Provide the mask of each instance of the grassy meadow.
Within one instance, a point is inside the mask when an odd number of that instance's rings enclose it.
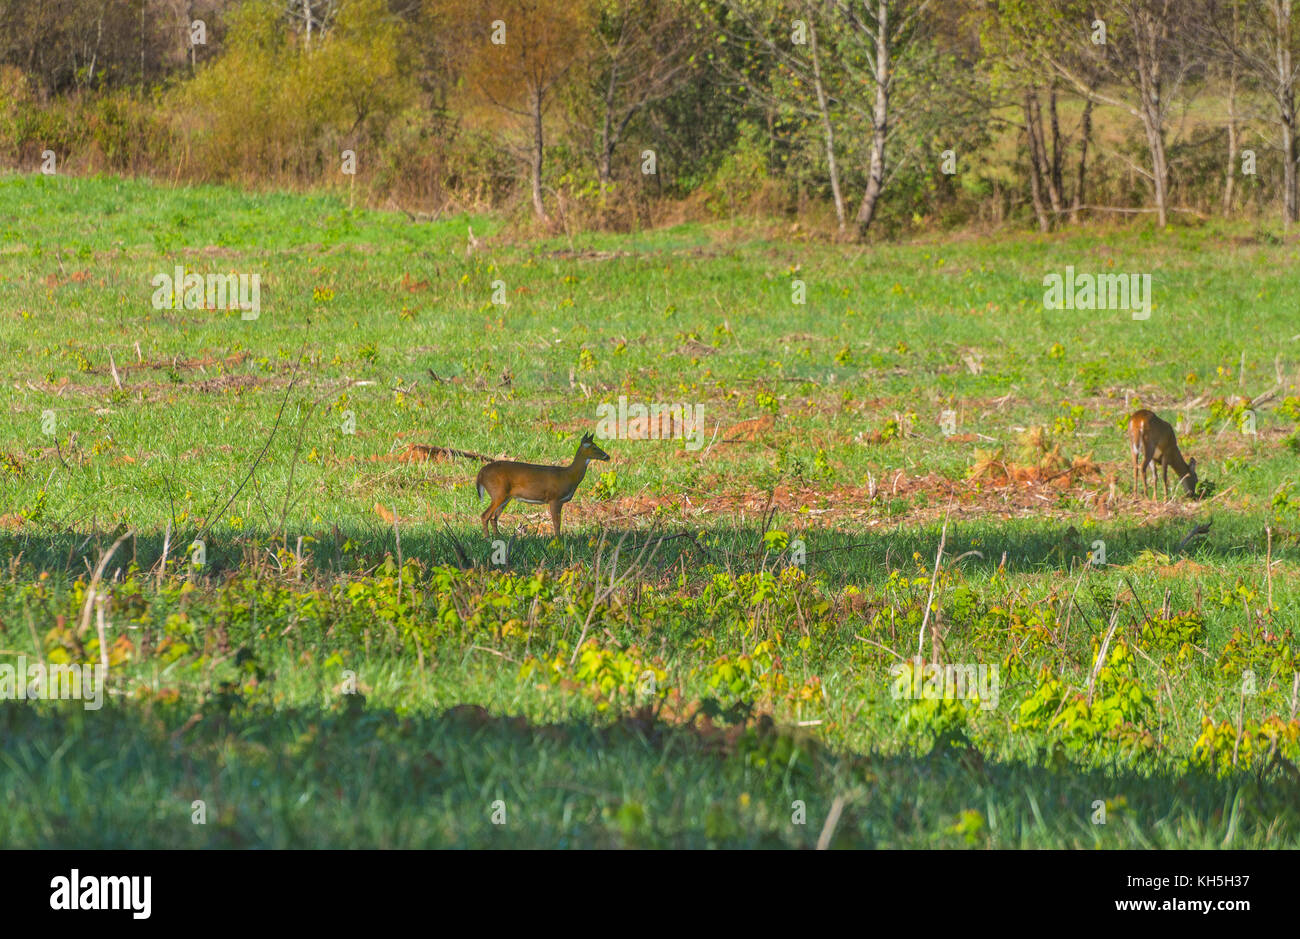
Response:
[[[835,245],[782,222],[700,225],[524,242],[489,218],[414,219],[348,207],[347,198],[171,187],[142,180],[0,175],[0,353],[7,365],[0,407],[0,662],[109,663],[105,703],[0,701],[0,845],[7,847],[1300,847],[1300,638],[1300,291],[1297,238],[1239,224],[1091,227],[1051,235],[943,236],[905,244]],[[619,398],[702,409],[699,439],[602,439],[612,461],[592,465],[554,539],[545,506],[510,505],[496,546],[481,533],[475,459],[438,450],[560,464]],[[1139,406],[1175,422],[1183,455],[1197,457],[1202,498],[1135,499],[1124,425]],[[1043,277],[1066,272],[1150,274],[1153,310],[1045,310]],[[154,307],[154,277],[176,270],[260,276],[260,311]],[[997,679],[978,702],[924,695],[923,662],[991,670]]]

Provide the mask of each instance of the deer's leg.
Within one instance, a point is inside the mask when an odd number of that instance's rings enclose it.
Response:
[[[1157,451],[1155,443],[1149,441],[1144,444],[1144,457],[1147,465],[1151,467],[1152,478],[1150,499],[1155,499],[1159,480],[1159,475],[1162,457]],[[1144,494],[1145,490],[1146,469],[1144,466]]]
[[[493,529],[495,534],[500,535],[498,520],[510,501],[510,497],[506,496],[502,500],[500,504],[492,518]]]
[[[1169,466],[1166,462],[1163,467],[1163,485],[1164,501],[1169,502],[1169,487],[1168,480]]]
[[[1141,468],[1143,498],[1145,499],[1149,498],[1148,491],[1148,479],[1147,481],[1148,468],[1150,465],[1150,458],[1148,457],[1143,460]]]
[[[1139,467],[1141,460],[1140,452],[1134,451],[1132,455],[1133,492],[1135,499],[1137,498],[1139,482],[1138,483],[1139,471]]]
[[[493,495],[488,508],[483,512],[481,516],[485,538],[488,537],[488,524],[490,520],[494,530],[499,535],[498,518],[509,500],[509,496],[501,496]]]
[[[561,529],[561,515],[563,503],[557,500],[549,504],[550,512],[555,536],[559,537]]]

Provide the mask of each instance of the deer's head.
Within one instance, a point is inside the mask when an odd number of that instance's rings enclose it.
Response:
[[[586,463],[595,460],[607,461],[611,458],[607,453],[595,444],[592,434],[588,433],[581,438],[575,460]]]
[[[1199,480],[1196,470],[1196,458],[1191,458],[1188,462],[1188,473],[1182,479],[1185,490],[1190,497],[1196,498]]]

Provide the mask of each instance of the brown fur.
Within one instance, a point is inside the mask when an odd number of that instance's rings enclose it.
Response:
[[[610,460],[609,455],[595,444],[591,435],[587,434],[581,440],[572,463],[567,466],[551,466],[509,461],[495,461],[487,464],[477,473],[476,484],[480,499],[485,494],[490,496],[490,503],[481,516],[485,537],[488,537],[488,522],[499,536],[498,518],[511,499],[549,505],[555,536],[560,534],[562,505],[572,498],[584,476],[588,462],[592,460]]]
[[[1198,480],[1195,459],[1185,462],[1178,448],[1173,427],[1149,410],[1135,411],[1129,418],[1128,431],[1133,464],[1135,496],[1138,488],[1139,465],[1144,498],[1147,496],[1147,467],[1155,462],[1157,474],[1162,468],[1165,501],[1169,498],[1168,472],[1170,467],[1174,469],[1189,496],[1195,499]]]

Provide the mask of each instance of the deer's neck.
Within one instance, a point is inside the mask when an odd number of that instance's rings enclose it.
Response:
[[[572,480],[575,486],[584,478],[589,460],[580,458],[576,453],[574,459],[568,467],[565,475]]]
[[[1171,443],[1165,455],[1165,462],[1178,473],[1180,479],[1188,475],[1190,471],[1190,468],[1182,456],[1180,451],[1176,443]]]

